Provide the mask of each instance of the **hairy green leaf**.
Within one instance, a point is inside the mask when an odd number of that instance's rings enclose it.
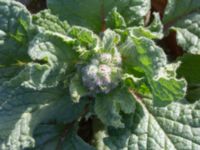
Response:
[[[198,68],[198,58],[195,54],[199,54],[199,22],[200,16],[198,10],[200,6],[197,0],[169,0],[164,15],[162,23],[158,13],[151,13],[155,8],[150,8],[150,0],[47,0],[47,9],[32,15],[22,4],[13,0],[0,0],[0,150],[7,150],[110,150],[162,150],[200,150],[200,112]],[[170,63],[164,50],[156,45],[162,45],[163,32],[167,33],[167,28],[176,33],[178,43],[185,51],[193,54],[185,55],[178,61]],[[197,102],[187,104],[188,98]],[[184,99],[188,80],[188,89],[186,99]],[[181,66],[178,70],[178,79],[176,71],[180,64]]]
[[[43,111],[44,113],[45,118],[35,127],[33,133],[32,133],[35,140],[35,145],[33,149],[42,150],[46,150],[65,149],[78,150],[83,147],[93,149],[87,144],[78,136],[77,135],[77,129],[75,128],[77,125],[75,118],[76,119],[83,113],[85,104],[87,102],[86,100],[82,100],[79,104],[73,104],[73,102],[68,98],[70,97],[66,97],[61,101],[60,101],[52,103],[51,107]],[[32,117],[37,117],[37,113]],[[50,117],[46,117],[50,115],[48,114],[52,114]]]
[[[194,12],[196,13],[193,13],[184,17],[182,18],[184,19],[180,19],[175,23],[173,28],[171,29],[175,31],[176,31],[176,36],[178,45],[180,45],[183,49],[185,51],[189,53],[196,54],[200,54],[200,20],[200,16],[199,12]]]
[[[174,102],[165,106],[160,107],[152,105],[152,100],[146,99],[145,98],[144,103],[139,103],[136,108],[137,108],[135,113],[133,117],[126,117],[127,123],[127,128],[120,130],[112,129],[109,134],[112,135],[106,139],[105,138],[105,143],[113,150],[122,150],[126,149],[135,150],[147,150],[151,149],[156,150],[162,150],[160,149],[167,150],[196,150],[200,148],[199,136],[200,128],[199,120],[200,112],[199,101],[193,104],[189,104],[182,102]],[[132,127],[129,126],[132,124]]]
[[[77,52],[73,49],[74,41],[72,38],[63,35],[58,33],[54,33],[49,31],[47,31],[43,33],[39,33],[33,40],[30,44],[29,50],[29,54],[33,61],[33,62],[29,63],[25,69],[24,74],[28,75],[28,79],[22,84],[25,86],[31,88],[29,87],[36,89],[40,89],[48,87],[54,87],[58,85],[61,80],[67,79],[66,72],[68,72],[72,71],[76,62],[77,56]]]
[[[112,49],[115,49],[117,45],[120,41],[120,36],[116,33],[113,31],[109,29],[107,29],[103,34],[102,42],[103,48],[105,51],[103,52],[108,52],[110,51],[112,54],[114,50]]]
[[[199,0],[168,0],[168,3],[165,10],[164,15],[163,22],[166,23],[170,23],[177,20],[186,15],[190,13],[199,9],[200,7],[200,5]]]
[[[89,93],[87,89],[85,89],[87,88],[83,86],[82,81],[79,75],[77,73],[71,80],[69,87],[70,94],[73,101],[73,102],[77,103],[75,102],[79,102],[80,98],[87,95]]]
[[[83,111],[85,105],[87,101],[83,100],[78,104],[74,104],[71,100],[68,93],[64,88],[60,86],[56,88],[50,88],[42,90],[35,90],[26,88],[22,86],[23,78],[23,74],[18,73],[17,81],[14,81],[17,79],[13,78],[10,81],[4,82],[4,85],[0,86],[0,116],[1,114],[0,123],[0,131],[1,129],[0,138],[0,149],[5,150],[20,150],[26,148],[35,147],[35,141],[32,136],[34,130],[40,123],[47,122],[52,122],[68,123],[73,121],[78,118]]]
[[[126,88],[122,89],[118,88],[109,94],[105,95],[99,95],[96,97],[95,104],[95,111],[97,115],[104,124],[109,126],[113,126],[117,128],[122,128],[124,127],[124,123],[121,122],[121,117],[120,113],[121,111],[127,114],[133,113],[135,110],[135,99],[131,94]]]
[[[23,5],[13,1],[8,1],[0,0],[0,86],[4,81],[8,80],[17,74],[24,66],[29,60],[28,54],[27,53],[29,37],[28,36],[28,29],[31,24],[31,18],[30,14]]]
[[[47,114],[44,118],[43,113],[39,113],[41,109],[46,109],[52,104],[48,102],[58,100],[58,102],[60,102],[59,100],[62,96],[64,94],[57,89],[51,89],[44,91],[36,91],[25,89],[21,87],[5,86],[1,86],[0,89],[0,97],[1,95],[0,102],[0,113],[1,117],[0,122],[0,131],[1,129],[0,136],[0,149],[5,150],[21,150],[21,148],[33,147],[34,145],[34,140],[31,136],[32,131],[34,127],[39,121],[43,120],[49,116]],[[33,119],[34,118],[32,118],[35,113],[37,113],[37,117]]]
[[[65,34],[66,34],[68,29],[69,29],[69,25],[66,21],[62,21],[56,16],[52,14],[50,10],[45,10],[43,11],[42,11],[34,15],[33,16],[33,24],[37,25],[38,26],[44,30],[44,31],[47,30],[54,32]]]
[[[146,76],[147,79],[151,90],[155,100],[168,101],[178,100],[182,99],[185,95],[186,89],[186,84],[185,80],[181,79],[176,79],[176,73],[175,73],[178,66],[176,64],[168,65],[166,56],[163,51],[162,49],[157,46],[156,46],[154,42],[148,39],[143,37],[139,38],[132,36],[133,37],[128,37],[126,42],[122,45],[120,49],[123,57],[125,58],[125,65],[129,65],[131,67],[140,67]]]
[[[27,42],[28,40],[27,27],[28,29],[31,23],[31,18],[30,14],[23,5],[20,4],[14,1],[10,1],[0,0],[0,28],[0,65],[5,65],[16,64],[18,60],[19,61],[26,61],[28,60],[27,55]],[[8,61],[11,60],[13,61]]]
[[[72,26],[69,30],[68,34],[70,34],[68,35],[74,38],[78,40],[77,41],[81,46],[85,46],[85,48],[89,48],[90,49],[94,48],[95,49],[98,44],[99,40],[98,42],[99,39],[97,35],[95,34],[90,30],[86,28],[78,26]]]
[[[178,45],[182,47],[184,51],[194,54],[200,54],[199,50],[200,46],[200,42],[199,41],[200,35],[199,24],[200,24],[199,20],[200,16],[199,14],[200,4],[198,0],[182,0],[184,1],[169,0],[169,1],[165,10],[163,21],[166,27],[166,29],[171,27],[172,30],[176,31],[176,36]]]
[[[116,7],[114,7],[109,13],[106,19],[106,26],[112,28],[112,29],[125,28],[127,26],[123,16],[119,13]]]

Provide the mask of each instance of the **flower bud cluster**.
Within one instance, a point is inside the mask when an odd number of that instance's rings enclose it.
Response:
[[[89,64],[88,64],[82,68],[82,79],[84,86],[85,86],[91,91],[97,93],[108,93],[119,84],[120,79],[121,75],[121,55],[117,52],[114,53],[116,54],[105,53],[99,54],[93,58],[92,59]]]

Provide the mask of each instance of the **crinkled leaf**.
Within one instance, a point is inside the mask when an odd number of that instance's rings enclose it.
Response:
[[[127,114],[133,113],[135,110],[135,97],[133,97],[131,93],[125,88],[118,88],[106,95],[99,95],[96,97],[95,104],[95,111],[100,120],[106,125],[111,126],[113,126],[117,128],[123,128],[124,126],[124,125],[121,121],[121,117],[120,113],[121,111]]]
[[[200,54],[200,20],[200,16],[199,12],[195,12],[191,14],[186,16],[179,20],[174,24],[172,29],[175,31],[176,31],[176,37],[178,45],[180,45],[183,49],[184,50],[189,53],[196,54]],[[200,9],[200,6],[199,7]]]
[[[0,149],[5,150],[19,150],[28,148],[50,150],[60,149],[67,150],[94,150],[77,135],[77,128],[65,128],[85,113],[86,100],[81,100],[79,104],[74,104],[71,100],[68,91],[68,89],[74,101],[78,101],[86,93],[79,77],[74,76],[76,69],[80,71],[79,64],[82,64],[98,52],[118,51],[118,48],[122,55],[123,67],[123,71],[127,72],[129,76],[124,79],[124,85],[132,84],[130,88],[137,88],[136,92],[133,90],[118,87],[107,94],[99,94],[96,96],[94,110],[89,110],[88,114],[95,112],[97,116],[108,128],[109,137],[105,141],[111,150],[138,149],[173,149],[200,149],[199,138],[199,122],[200,115],[199,110],[200,106],[199,101],[193,104],[185,104],[181,102],[173,102],[165,106],[156,106],[156,100],[169,101],[178,100],[183,98],[185,94],[186,86],[185,80],[176,78],[176,70],[179,64],[167,64],[167,59],[165,54],[162,49],[155,45],[152,39],[160,39],[162,36],[162,26],[158,14],[154,16],[155,20],[146,28],[140,26],[136,27],[134,25],[144,25],[144,18],[149,11],[150,7],[150,0],[117,0],[105,1],[91,0],[81,1],[63,0],[59,1],[53,0],[48,0],[48,4],[54,14],[59,14],[60,18],[68,20],[71,25],[81,25],[85,27],[71,26],[70,28],[66,21],[61,21],[47,10],[35,15],[32,25],[30,15],[26,9],[21,5],[13,1],[0,0],[0,52],[4,55],[0,55]],[[198,50],[198,15],[195,13],[186,17],[187,22],[181,23],[185,18],[173,24],[177,34],[178,44],[193,52]],[[190,1],[189,8],[181,8],[180,2],[169,0],[164,19],[164,22],[172,21],[178,17],[193,10],[194,1]],[[28,30],[34,26],[39,27],[39,32],[30,43],[29,43]],[[192,37],[192,42],[186,45],[184,39],[181,39],[181,34],[186,34],[185,38]],[[124,33],[120,36],[110,29],[104,30],[109,26]],[[143,90],[145,94],[141,96],[153,96],[153,100],[143,99],[139,99]],[[167,15],[173,12],[176,8],[178,13],[167,20]],[[90,29],[96,32],[106,31],[97,37]],[[109,19],[113,21],[112,25],[108,24]],[[126,30],[123,30],[124,26],[131,27]],[[186,29],[191,35],[184,33]],[[29,45],[29,50],[27,54],[28,43]],[[185,27],[186,23],[190,27]],[[172,3],[177,6],[171,6]],[[136,105],[136,96],[138,102]],[[135,98],[132,94],[136,94]],[[119,43],[122,44],[119,48]]]
[[[29,50],[29,54],[30,56],[34,62],[29,63],[26,67],[24,71],[24,74],[29,77],[26,77],[29,79],[25,79],[23,80],[27,80],[22,84],[27,87],[36,89],[40,89],[48,87],[53,87],[57,86],[60,81],[66,79],[67,77],[66,73],[71,71],[74,67],[75,63],[76,63],[77,55],[76,51],[73,49],[74,41],[74,40],[68,37],[58,33],[48,32],[47,31],[43,33],[39,33],[33,40],[30,44]]]
[[[185,80],[186,79],[177,79],[176,76],[176,71],[180,64],[181,63],[170,63],[172,64],[167,64],[161,68],[160,69],[157,76],[152,79],[153,78],[150,78],[148,79],[149,83],[150,83],[154,98],[156,100],[168,101],[179,100],[185,97],[187,87],[186,89],[187,84]]]
[[[70,24],[84,26],[93,30],[94,31],[99,32],[105,25],[104,20],[110,11],[111,11],[115,6],[124,18],[128,26],[129,25],[134,25],[143,24],[144,20],[144,16],[146,15],[150,8],[150,0],[127,0],[123,1],[119,0],[111,0],[107,1],[91,0],[82,1],[80,0],[76,1],[72,0],[63,0],[59,1],[55,0],[48,0],[48,6],[53,12],[57,14],[63,19],[64,19],[68,20]]]
[[[153,107],[152,100],[145,99],[144,103],[140,103],[140,106],[138,105],[135,113],[132,119],[133,126],[122,130],[111,130],[109,134],[112,135],[105,140],[105,141],[108,146],[113,150],[123,150],[127,149],[134,150],[147,150],[151,149],[155,150],[159,150],[163,149],[168,150],[196,150],[200,148],[200,144],[199,140],[200,136],[200,105],[199,101],[193,104],[189,104],[182,102],[174,102],[168,105],[160,107],[154,106]],[[130,115],[126,120],[131,119]]]
[[[169,0],[167,6],[165,10],[163,21],[166,27],[166,29],[172,26],[172,29],[176,31],[177,34],[176,35],[178,45],[179,45],[187,52],[194,54],[200,54],[199,50],[200,46],[200,42],[199,41],[200,35],[199,24],[200,24],[199,20],[200,16],[199,13],[200,5],[199,0],[182,0],[184,1]]]
[[[106,26],[113,29],[124,28],[126,27],[126,23],[123,16],[119,13],[116,7],[112,9],[109,13],[106,19]]]
[[[80,98],[87,95],[89,93],[87,89],[85,88],[87,87],[84,87],[81,79],[79,75],[75,75],[71,80],[70,82],[69,89],[71,97],[74,103],[75,102],[79,102]]]
[[[79,58],[83,60],[87,60],[93,53],[91,52],[96,52],[99,46],[99,39],[97,35],[96,35],[90,30],[86,28],[78,26],[73,26],[69,29],[68,34],[69,36],[75,39],[76,39],[76,46],[75,48],[76,50],[79,54]]]
[[[156,46],[154,42],[146,38],[137,38],[133,35],[132,38],[128,37],[126,42],[122,45],[120,49],[125,61],[125,65],[127,65],[134,68],[135,67],[139,66],[143,71],[144,72],[149,83],[150,88],[154,96],[155,100],[159,100],[163,101],[167,100],[169,101],[178,100],[182,99],[185,95],[186,89],[186,84],[185,80],[181,79],[176,79],[176,73],[175,73],[177,68],[176,65],[168,65],[166,56],[162,49],[157,46]]]
[[[124,58],[125,65],[131,66],[134,67],[138,66],[142,68],[145,73],[153,76],[157,74],[159,69],[164,66],[166,65],[167,59],[166,61],[166,56],[162,49],[156,46],[154,42],[151,40],[143,37],[139,38],[136,38],[134,35],[134,38],[130,37],[128,37],[125,43],[120,46],[119,50],[121,51],[122,55]]]
[[[64,142],[63,143],[63,138],[70,141],[71,143],[70,139],[74,137],[76,132],[69,128],[73,125],[73,121],[74,123],[76,118],[77,119],[84,110],[84,107],[87,101],[83,99],[79,104],[74,104],[68,96],[65,96],[62,101],[58,101],[50,104],[50,107],[47,107],[47,109],[42,109],[40,112],[33,114],[33,118],[38,118],[39,115],[42,111],[44,117],[42,121],[40,121],[34,129],[32,134],[35,140],[35,145],[33,149],[50,150],[54,150],[58,148],[66,149],[67,146],[63,146]],[[79,140],[82,141],[76,134],[77,139],[76,137],[73,142],[79,142]],[[66,135],[62,134],[67,132],[66,131],[70,130],[68,131]],[[73,134],[72,134],[68,132],[73,132]],[[83,145],[88,145],[84,143],[83,143]]]
[[[141,26],[135,27],[131,27],[126,29],[128,33],[132,36],[141,37],[145,37],[149,39],[161,39],[163,36],[163,26],[162,24],[158,13],[154,13],[154,19],[151,24],[147,27],[146,28]]]
[[[0,0],[0,51],[0,65],[8,65],[15,64],[19,61],[25,62],[28,60],[27,49],[27,45],[28,37],[27,30],[29,27],[31,23],[31,18],[30,14],[23,5],[14,1],[10,1]]]
[[[30,26],[31,22],[31,17],[29,13],[25,8],[24,6],[16,2],[6,1],[0,0],[0,53],[0,86],[4,81],[8,80],[20,72],[21,69],[23,69],[25,64],[29,61],[29,56],[28,58],[27,51],[28,47],[27,42],[29,40],[28,35],[28,27]]]
[[[69,36],[73,37],[73,38],[77,39],[77,41],[81,46],[85,46],[87,48],[95,48],[97,45],[99,41],[98,36],[97,36],[90,30],[86,28],[77,26],[72,26],[69,30],[68,32]]]
[[[160,17],[158,13],[153,13],[154,17],[153,22],[152,20],[151,24],[146,27],[141,26],[129,27],[122,29],[116,29],[115,31],[119,34],[121,35],[121,41],[119,41],[123,43],[126,38],[128,35],[133,36],[135,36],[139,38],[140,37],[146,37],[146,38],[154,40],[155,39],[162,39],[163,35],[163,25],[160,19]]]
[[[42,11],[38,13],[33,16],[33,24],[37,25],[38,26],[44,30],[48,30],[54,32],[65,34],[66,34],[68,29],[69,29],[69,26],[67,22],[66,21],[62,21],[56,16],[52,14],[50,10],[45,10],[43,11]]]
[[[34,140],[31,136],[31,134],[35,124],[39,121],[43,120],[42,113],[38,113],[37,116],[36,120],[32,122],[32,115],[36,113],[41,109],[45,109],[49,106],[48,102],[59,100],[63,95],[63,93],[58,89],[51,89],[43,91],[36,91],[25,89],[21,87],[3,86],[1,86],[0,89],[0,112],[1,116],[0,123],[0,131],[1,129],[0,136],[0,149],[5,150],[21,150],[21,148],[32,147],[34,146]],[[48,114],[47,116],[44,117],[48,117]]]
[[[147,84],[146,86],[146,79],[143,77],[140,78],[136,77],[132,74],[123,74],[122,79],[124,86],[128,87],[130,88],[132,93],[134,93],[134,95],[138,95],[136,97],[140,96],[139,97],[142,95],[143,96],[147,96],[147,97],[151,95],[150,89],[149,88]]]
[[[163,25],[161,21],[160,17],[158,13],[153,13],[154,19],[151,23],[147,28],[147,30],[148,28],[155,37],[152,39],[156,38],[161,39],[163,36]]]
[[[109,29],[107,29],[103,34],[102,45],[103,43],[103,49],[106,51],[104,52],[112,51],[120,41],[120,36],[116,33],[113,31]]]
[[[0,86],[0,127],[0,149],[5,150],[21,150],[21,148],[27,148],[35,146],[35,142],[32,136],[34,130],[36,126],[42,122],[48,121],[52,121],[64,123],[68,123],[78,118],[82,112],[84,107],[86,103],[86,100],[81,101],[79,104],[74,104],[71,100],[67,91],[67,90],[62,87],[58,86],[57,88],[51,88],[39,91],[22,87],[21,84],[24,80],[23,74],[19,73],[17,76],[17,82],[14,76],[10,81],[4,82],[4,84]]]
[[[185,96],[186,92],[186,81],[183,79],[177,79],[174,77],[169,78],[164,76],[154,80],[153,79],[149,79],[149,81],[153,95],[155,100],[166,101],[170,101],[179,100],[183,98]]]

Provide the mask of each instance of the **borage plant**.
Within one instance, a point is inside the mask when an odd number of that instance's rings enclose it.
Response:
[[[200,4],[198,0],[169,0],[162,21],[157,13],[153,13],[150,21],[146,15],[150,14],[151,6],[150,0],[47,0],[48,9],[33,15],[21,4],[13,0],[0,0],[0,150],[7,150],[95,150],[200,150],[200,101],[198,101],[199,81],[197,68],[193,64],[198,63],[200,51],[199,33],[200,15],[198,11]],[[158,44],[169,31],[175,33],[178,45],[186,52],[183,56],[173,61],[169,61],[164,51]],[[187,87],[193,87],[188,89],[188,97],[193,98],[197,102],[189,103],[185,98]],[[175,77],[178,68],[179,78]]]

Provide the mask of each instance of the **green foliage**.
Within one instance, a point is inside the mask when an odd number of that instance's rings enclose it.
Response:
[[[164,107],[157,107],[153,105],[151,99],[143,99],[143,103],[139,102],[136,106],[135,115],[130,115],[125,117],[126,121],[126,128],[120,129],[109,128],[108,132],[110,137],[105,138],[105,142],[111,150],[122,150],[126,149],[135,150],[144,150],[148,149],[157,150],[161,149],[170,150],[183,150],[181,149],[189,150],[198,149],[200,148],[199,135],[200,135],[199,130],[199,117],[196,117],[200,114],[199,107],[199,101],[193,104],[189,104],[183,101],[181,102],[174,102]]]
[[[0,58],[1,60],[0,65],[6,65],[15,64],[20,61],[25,62],[28,60],[26,51],[28,46],[28,43],[29,39],[27,31],[31,24],[31,17],[30,13],[26,10],[24,6],[18,3],[14,3],[9,1],[8,2],[0,0],[0,5],[0,21],[1,19],[0,28]]]
[[[178,45],[180,45],[183,49],[183,50],[193,54],[200,54],[199,50],[200,46],[200,32],[199,28],[200,24],[200,18],[199,11],[200,5],[199,0],[186,0],[182,1],[178,0],[179,1],[173,0],[169,0],[168,4],[166,8],[165,13],[163,20],[163,22],[170,26],[171,29],[176,31],[177,35],[177,37],[176,35]]]
[[[60,21],[60,19],[56,16],[52,14],[50,10],[45,10],[43,11],[42,11],[34,15],[33,16],[33,24],[34,24],[43,29],[44,31],[47,30],[54,32],[65,34],[66,34],[69,27],[69,23],[68,25],[67,21]]]
[[[44,10],[32,15],[22,4],[13,0],[0,0],[0,132],[0,150],[7,150],[96,150],[149,150],[184,150],[200,150],[199,134],[200,128],[199,79],[198,65],[199,55],[199,13],[196,9],[200,7],[197,1],[190,1],[188,9],[179,1],[169,0],[162,22],[158,13],[153,13],[154,19],[147,25],[145,17],[150,10],[150,0],[60,0],[47,0],[48,9]],[[165,34],[162,29],[175,30],[177,37],[177,43],[188,53],[181,58],[172,62],[168,60],[164,50],[157,44],[157,40],[161,40]],[[91,124],[84,126],[84,131],[90,133],[87,140],[81,133],[83,120]],[[188,92],[187,98],[197,101],[189,104],[185,97]],[[181,16],[181,19],[169,25],[168,23]],[[173,14],[176,9],[177,13]]]
[[[123,0],[125,1],[119,0],[88,0],[84,1],[78,0],[77,1],[71,0],[62,0],[58,1],[52,0],[47,0],[48,8],[49,8],[55,13],[59,15],[61,19],[65,20],[65,19],[69,21],[70,24],[76,25],[80,25],[88,28],[96,32],[97,32],[101,31],[102,27],[103,17],[107,17],[110,12],[117,8],[117,9],[122,15],[124,20],[126,20],[127,25],[135,25],[144,24],[144,22],[143,18],[149,10],[150,8],[150,1],[148,0]],[[115,15],[115,12],[114,14],[112,13],[111,15]],[[115,18],[118,20],[117,18],[121,18],[119,17]]]

